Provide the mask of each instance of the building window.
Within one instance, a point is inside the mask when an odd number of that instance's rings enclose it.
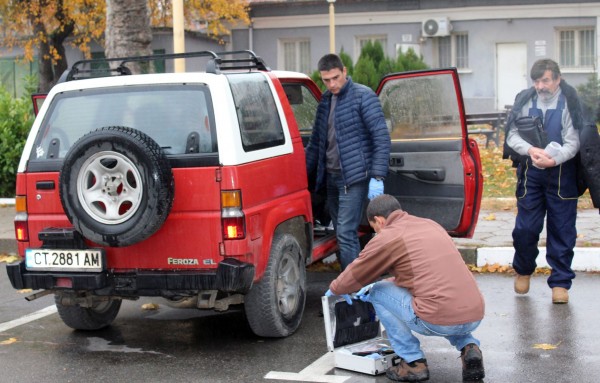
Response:
[[[463,33],[438,38],[438,65],[440,68],[445,67],[455,67],[459,69],[468,69],[469,67],[468,55],[469,51],[468,46],[468,34]]]
[[[592,27],[587,29],[580,29],[562,30],[558,31],[559,36],[558,40],[559,44],[559,62],[561,67],[574,68],[593,68],[596,52],[595,30]]]
[[[384,53],[387,53],[387,35],[369,35],[367,36],[356,36],[355,52],[355,58],[359,58],[361,53],[364,46],[369,42],[373,43],[378,42],[380,43],[383,49]]]
[[[311,72],[310,64],[311,60],[310,55],[310,40],[306,39],[299,40],[284,40],[280,41],[280,45],[282,54],[282,63],[281,67],[285,70],[300,72],[308,74]]]

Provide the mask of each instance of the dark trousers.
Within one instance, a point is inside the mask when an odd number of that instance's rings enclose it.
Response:
[[[552,270],[547,284],[551,287],[563,287],[569,289],[575,274],[571,268],[577,234],[576,229],[577,201],[578,196],[574,163],[570,161],[560,166],[543,170],[532,167],[530,160],[518,166],[517,202],[518,212],[513,233],[513,242],[515,250],[513,266],[517,273],[523,275],[531,275],[536,269],[536,259],[539,253],[538,248],[539,237],[544,225],[544,218],[546,215],[547,230],[546,259]]]

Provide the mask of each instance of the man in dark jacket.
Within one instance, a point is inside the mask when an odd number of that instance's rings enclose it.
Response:
[[[533,63],[530,76],[535,86],[518,94],[507,122],[507,135],[505,147],[505,156],[518,160],[517,175],[518,180],[516,192],[518,211],[513,236],[515,252],[512,265],[517,273],[513,290],[519,294],[526,294],[529,289],[530,276],[535,271],[539,237],[546,217],[547,231],[546,258],[552,269],[548,284],[552,289],[552,303],[568,303],[568,293],[575,275],[571,267],[576,239],[577,200],[579,195],[576,157],[580,148],[579,134],[583,131],[583,118],[580,103],[575,90],[562,80],[558,63],[545,59]],[[531,142],[513,121],[520,116],[539,117],[543,122],[543,133],[548,139],[543,144]]]
[[[347,71],[339,57],[334,54],[327,54],[319,60],[318,67],[322,79],[327,88],[318,107],[312,134],[306,150],[307,171],[309,175],[316,174],[315,192],[326,186],[328,206],[338,241],[340,261],[343,270],[359,255],[360,247],[357,233],[367,196],[371,199],[383,192],[383,181],[387,174],[391,142],[383,113],[378,97],[370,88],[353,82],[347,75]]]

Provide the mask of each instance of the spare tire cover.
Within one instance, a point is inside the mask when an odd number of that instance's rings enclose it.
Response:
[[[68,219],[84,237],[98,244],[115,247],[129,246],[144,240],[152,235],[162,226],[171,209],[174,195],[174,180],[169,162],[159,145],[152,139],[141,131],[127,127],[103,127],[87,134],[79,139],[66,155],[60,174],[59,185],[61,202]]]

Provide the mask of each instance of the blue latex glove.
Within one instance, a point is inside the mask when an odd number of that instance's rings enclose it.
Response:
[[[383,194],[384,190],[384,184],[383,180],[378,180],[374,178],[371,178],[369,184],[368,196],[369,200],[371,200],[380,195]]]
[[[370,297],[369,293],[374,283],[372,283],[368,285],[359,290],[354,296],[364,302],[370,302]]]
[[[349,305],[352,305],[352,300],[351,296],[347,294],[342,294],[344,295],[341,295],[346,301]],[[337,296],[329,289],[325,292],[325,296]]]

